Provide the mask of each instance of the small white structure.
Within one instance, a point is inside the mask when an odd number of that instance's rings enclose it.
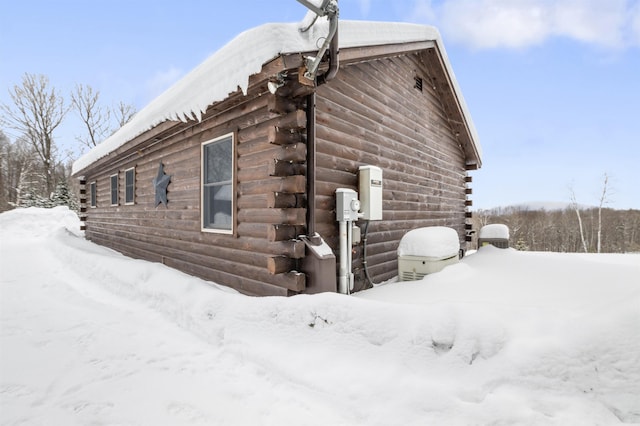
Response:
[[[501,224],[491,224],[481,227],[478,238],[478,249],[489,244],[499,248],[509,248],[509,229],[507,225]]]
[[[425,275],[437,272],[451,264],[457,263],[459,259],[460,245],[458,233],[452,228],[439,226],[414,229],[406,233],[400,241],[398,249],[398,275],[400,281],[412,281],[422,279]]]

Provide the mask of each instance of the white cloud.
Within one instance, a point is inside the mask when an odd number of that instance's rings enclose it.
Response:
[[[594,1],[576,0],[563,0],[556,3],[552,10],[552,35],[566,36],[584,42],[613,47],[621,47],[624,43],[624,31],[627,8],[626,0],[598,0]]]
[[[432,5],[431,0],[416,0],[414,3],[413,9],[409,18],[410,21],[415,22],[420,22],[424,23],[433,24],[436,19],[436,13]]]
[[[523,0],[515,2],[508,0],[450,0],[443,4],[441,11],[442,29],[451,39],[466,43],[478,48],[505,47],[518,47],[541,43],[548,34],[549,12],[539,0]]]
[[[471,45],[476,48],[522,48],[539,44],[552,37],[565,37],[587,43],[605,47],[620,48],[633,44],[640,45],[640,0],[446,0],[435,9],[429,0],[415,0],[413,16],[422,22],[435,22],[450,40]]]
[[[637,46],[640,46],[640,0],[631,9],[629,22],[630,38],[630,43]]]

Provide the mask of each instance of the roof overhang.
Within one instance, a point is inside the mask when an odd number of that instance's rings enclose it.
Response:
[[[156,133],[155,127],[165,128],[188,122],[199,122],[210,107],[240,93],[246,95],[252,82],[277,74],[278,70],[299,68],[306,54],[317,50],[316,41],[325,35],[327,23],[320,20],[307,33],[300,33],[298,24],[266,24],[242,33],[158,97],[135,115],[132,120],[106,140],[78,159],[73,165],[72,174],[79,175],[96,162],[103,163],[110,154],[123,151],[123,145],[143,139],[141,134]],[[443,98],[450,122],[466,155],[467,167],[473,169],[481,166],[481,150],[476,131],[444,48],[439,32],[434,27],[414,24],[353,21],[340,22],[340,63],[345,64],[402,54],[424,52],[431,68],[430,72],[436,79],[432,82]]]

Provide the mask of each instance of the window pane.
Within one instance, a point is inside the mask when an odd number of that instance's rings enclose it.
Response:
[[[204,209],[205,207],[204,224],[204,228],[225,229],[232,229],[232,185],[230,184],[215,186],[206,186],[204,189]]]
[[[90,202],[92,207],[95,207],[97,203],[96,202],[97,199],[96,194],[96,184],[95,182],[90,184]]]
[[[111,204],[113,205],[117,205],[118,203],[118,186],[117,188],[118,183],[118,179],[117,175],[113,175],[115,176],[111,176]]]
[[[202,149],[203,159],[202,169],[203,173],[202,204],[202,228],[222,230],[233,230],[234,214],[233,207],[235,194],[233,193],[234,165],[234,154],[233,135],[229,135],[218,140],[204,144]]]
[[[205,177],[205,183],[215,183],[232,180],[232,163],[233,153],[232,138],[230,137],[217,142],[209,144],[204,147]]]
[[[134,192],[135,187],[134,183],[135,179],[135,169],[130,169],[125,172],[125,203],[134,203]]]
[[[134,197],[133,192],[134,194],[134,190],[133,186],[127,186],[126,189],[126,198],[125,202],[128,203],[134,202],[133,201]]]

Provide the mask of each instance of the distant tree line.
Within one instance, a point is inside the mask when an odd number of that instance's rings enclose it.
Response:
[[[474,229],[479,229],[486,224],[499,223],[507,225],[510,230],[510,246],[519,250],[534,251],[612,253],[640,252],[640,210],[616,210],[599,206],[590,208],[570,206],[563,210],[530,209],[526,207],[510,207],[476,211],[474,215]]]
[[[12,143],[0,129],[0,212],[17,207],[52,207],[60,205],[66,205],[75,210],[78,205],[73,189],[69,185],[70,164],[59,162],[48,173],[38,155],[25,138],[20,138]],[[55,183],[52,191],[48,192],[47,177]]]
[[[66,101],[62,93],[50,84],[47,76],[24,73],[21,85],[16,85],[9,89],[12,104],[0,104],[0,212],[17,207],[49,207],[63,204],[75,208],[77,204],[70,183],[71,165],[77,154],[87,147],[94,147],[131,119],[136,112],[134,107],[121,102],[113,109],[100,103],[100,93],[89,86],[78,84],[70,95],[70,102]],[[70,149],[65,152],[60,151],[53,134],[63,122],[69,111],[75,112],[83,124],[84,133],[75,137],[80,146],[77,152]],[[13,141],[9,138],[9,129],[15,136]]]

